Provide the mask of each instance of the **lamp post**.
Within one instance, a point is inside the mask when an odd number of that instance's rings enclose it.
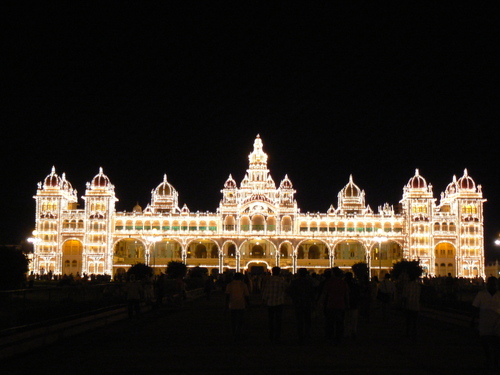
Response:
[[[500,274],[498,258],[496,258],[495,261],[495,275],[498,277]],[[500,238],[497,238],[494,242],[494,243],[496,246],[500,246]]]
[[[38,234],[35,230],[33,233],[34,237],[31,237],[26,240],[33,245],[33,253],[27,255],[30,260],[29,265],[29,271],[31,272],[35,272],[38,268],[38,259],[39,253],[38,244],[43,241],[38,237]]]
[[[377,242],[378,242],[378,256],[379,264],[378,273],[378,277],[380,280],[381,266],[381,245],[382,243],[387,241],[388,239],[387,237],[383,236],[377,236],[372,239]]]
[[[149,261],[151,250],[154,244],[155,244],[158,242],[162,241],[162,238],[158,236],[145,236],[144,238],[146,242],[147,246],[146,259],[146,265],[150,266]],[[153,255],[153,260],[155,260],[155,258]],[[152,262],[155,263],[155,261]],[[152,265],[155,266],[155,264]]]

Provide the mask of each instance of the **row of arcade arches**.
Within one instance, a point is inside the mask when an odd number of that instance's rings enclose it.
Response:
[[[278,247],[266,240],[248,240],[238,246],[232,241],[225,242],[221,250],[215,241],[209,240],[195,240],[184,246],[178,241],[166,239],[150,244],[139,239],[124,239],[117,242],[114,247],[115,263],[132,264],[145,259],[149,246],[149,257],[159,260],[185,259],[210,259],[222,257],[227,258],[243,257],[247,258],[270,259],[278,257],[284,259],[292,258],[316,260],[327,259],[363,260],[367,258],[366,254],[369,248],[361,242],[354,240],[344,240],[336,244],[333,253],[325,242],[314,240],[305,240],[295,247],[287,240]],[[372,259],[379,260],[392,260],[399,261],[402,257],[402,248],[400,244],[394,241],[390,241],[381,245],[380,250],[377,244],[370,246]]]
[[[349,267],[358,262],[368,260],[367,252],[370,251],[371,269],[387,270],[396,262],[402,259],[402,248],[400,244],[394,241],[382,243],[379,250],[379,244],[366,245],[359,241],[353,240],[342,240],[334,246],[332,252],[325,242],[314,240],[306,240],[294,247],[291,242],[285,241],[278,247],[266,240],[248,240],[238,246],[233,241],[227,241],[220,249],[216,242],[211,240],[196,240],[184,245],[175,240],[163,239],[159,242],[149,243],[141,239],[127,238],[116,242],[113,249],[113,264],[115,268],[140,263],[145,263],[158,267],[164,267],[172,260],[182,261],[192,266],[202,264],[209,267],[226,269],[235,268],[238,261],[244,267],[254,264],[263,263],[270,267],[277,264],[285,268],[291,268],[294,263],[299,267],[326,268],[332,265],[343,267]],[[63,252],[61,261],[61,274],[74,274],[82,272],[83,245],[79,240],[68,240],[63,245]],[[439,275],[455,274],[456,256],[456,249],[451,243],[440,243],[434,249],[434,274]],[[104,260],[88,260],[87,265],[87,271],[96,274],[104,272]],[[40,268],[53,271],[55,267],[54,260],[48,260],[40,264]],[[469,273],[474,274],[472,268]]]

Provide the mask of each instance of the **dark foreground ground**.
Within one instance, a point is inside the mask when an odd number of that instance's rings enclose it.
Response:
[[[317,314],[314,320],[311,339],[304,345],[299,345],[294,327],[293,308],[288,305],[285,309],[281,344],[273,344],[268,340],[266,307],[260,305],[258,296],[253,296],[253,307],[246,315],[244,335],[241,341],[235,343],[230,334],[229,313],[225,311],[222,293],[215,293],[210,300],[202,298],[189,302],[179,309],[163,309],[149,312],[138,318],[122,321],[60,341],[54,344],[0,363],[0,373],[4,375],[17,374],[136,374],[328,374],[472,374],[495,373],[485,369],[483,355],[475,331],[471,328],[449,324],[422,317],[420,321],[420,330],[416,341],[404,336],[404,320],[400,311],[391,311],[390,318],[383,322],[380,310],[375,310],[369,322],[364,319],[360,319],[357,339],[346,338],[342,344],[333,347],[324,340],[322,314]]]

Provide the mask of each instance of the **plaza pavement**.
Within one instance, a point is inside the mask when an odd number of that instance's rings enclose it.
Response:
[[[46,347],[5,360],[0,365],[0,373],[4,375],[25,374],[114,374],[118,375],[163,374],[328,374],[490,374],[489,370],[485,370],[483,356],[476,333],[472,328],[450,324],[422,317],[418,336],[415,341],[405,337],[403,316],[400,311],[392,310],[389,319],[383,322],[380,310],[375,310],[369,322],[360,318],[357,340],[346,338],[342,344],[335,346],[329,345],[323,338],[323,320],[320,313],[315,316],[310,340],[304,345],[299,345],[294,327],[293,307],[289,304],[285,307],[282,340],[278,345],[268,340],[266,308],[260,302],[258,295],[252,295],[252,309],[246,313],[244,336],[240,342],[235,342],[230,335],[229,312],[224,309],[224,298],[220,291],[209,300],[201,298],[188,302],[178,309],[164,308],[147,312],[138,318],[122,320],[57,342]]]

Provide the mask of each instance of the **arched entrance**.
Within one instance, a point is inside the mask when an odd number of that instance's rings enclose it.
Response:
[[[325,269],[330,267],[330,259],[329,250],[328,246],[324,242],[316,240],[307,240],[301,243],[300,243],[296,251],[296,262],[297,268],[306,268],[311,270],[314,272],[321,271]]]
[[[246,268],[249,263],[255,264],[260,263],[266,264],[270,267],[276,266],[276,261],[277,257],[276,250],[274,244],[266,240],[258,238],[246,241],[241,247],[240,250],[240,267]]]
[[[186,264],[190,267],[196,266],[208,268],[210,270],[214,269],[219,267],[219,249],[217,245],[214,241],[207,239],[197,239],[188,244],[187,253]]]
[[[279,246],[279,266],[283,269],[293,269],[293,248],[291,244],[292,243],[287,242],[283,243]]]
[[[116,243],[114,247],[113,255],[113,265],[121,264],[128,265],[133,265],[139,263],[146,263],[145,258],[145,246],[143,242],[137,239],[129,238],[131,239],[123,239]]]
[[[62,269],[62,274],[71,275],[81,274],[82,270],[82,260],[83,246],[81,242],[77,240],[69,240],[63,243]]]
[[[267,262],[255,261],[249,261],[244,268],[245,271],[252,275],[261,275],[266,273],[271,268],[270,266]]]
[[[401,245],[396,242],[392,241],[385,241],[387,242],[376,243],[372,246],[371,251],[371,276],[376,275],[381,281],[385,274],[391,272],[394,263],[398,262],[402,260],[402,249]]]
[[[234,242],[229,241],[225,243],[224,242],[222,249],[222,257],[221,261],[220,270],[222,272],[229,269],[236,269],[237,267],[237,247]]]
[[[170,239],[162,239],[161,241],[153,243],[151,247],[150,254],[150,265],[154,268],[159,268],[163,270],[171,261],[182,261],[182,249],[181,245],[177,241]]]
[[[435,275],[440,276],[446,276],[450,273],[452,277],[456,277],[456,265],[455,261],[456,249],[454,245],[447,242],[443,242],[438,244],[435,248]]]
[[[350,269],[355,264],[361,262],[366,261],[366,249],[364,245],[358,241],[354,240],[344,240],[336,245],[334,249],[334,266],[340,267],[342,269]]]
[[[260,258],[265,257],[265,250],[263,246],[259,244],[258,244],[251,247],[250,256],[252,258]]]

